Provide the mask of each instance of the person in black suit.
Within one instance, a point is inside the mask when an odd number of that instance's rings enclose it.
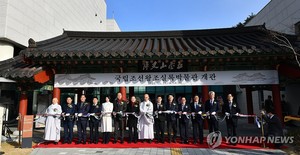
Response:
[[[137,128],[138,118],[132,114],[129,114],[127,120],[128,118],[127,123],[127,125],[129,129],[129,141],[127,142],[131,143],[133,141],[135,143],[137,143],[138,139],[138,135]],[[137,101],[135,96],[132,96],[130,100],[130,101],[127,106],[127,110],[125,111],[129,112],[133,112],[137,115],[139,115],[139,102]]]
[[[262,107],[266,110],[267,109],[273,109],[274,107],[273,101],[272,100],[272,96],[270,95],[267,96],[269,97],[265,100],[264,107]]]
[[[154,108],[155,126],[156,137],[157,143],[162,142],[160,143],[164,143],[164,139],[165,125],[165,119],[166,121],[165,114],[161,112],[164,111],[165,111],[165,107],[162,102],[162,98],[163,97],[159,96],[158,95],[156,104],[154,104]]]
[[[126,111],[127,105],[126,100],[125,102],[122,98],[122,94],[120,92],[118,93],[117,94],[117,98],[114,103],[113,106],[114,130],[114,139],[113,143],[115,144],[117,142],[118,138],[118,133],[119,131],[121,142],[122,145],[124,142],[124,120],[123,115]]]
[[[267,124],[267,137],[276,137],[273,139],[275,139],[279,138],[283,136],[283,130],[281,122],[278,116],[273,114],[274,110],[272,107],[267,109],[265,110],[267,111],[261,111],[262,117],[266,122]],[[276,142],[276,139],[273,143],[275,144],[275,148],[278,149],[283,145],[281,142]]]
[[[99,120],[100,118],[99,117],[101,113],[102,108],[100,104],[98,103],[98,99],[97,97],[93,97],[93,103],[90,109],[90,119],[89,123],[90,129],[90,143],[89,141],[90,145],[92,143],[98,144],[99,140],[99,124],[100,120]]]
[[[215,93],[214,91],[210,91],[209,94],[209,98],[205,103],[205,109],[206,113],[209,117],[208,123],[209,127],[209,133],[214,132],[219,130],[218,127],[217,113],[219,110],[219,104],[217,100],[215,100]]]
[[[228,137],[237,136],[236,132],[238,119],[238,115],[240,112],[240,110],[236,102],[233,101],[234,97],[232,94],[228,94],[227,99],[227,100],[223,106],[222,110],[223,112],[223,114],[225,114],[227,118],[226,121]],[[235,143],[231,143],[234,145],[235,145]]]
[[[173,95],[170,94],[168,97],[168,101],[165,105],[166,110],[174,111],[172,112],[174,113],[170,113],[166,114],[167,126],[168,138],[170,144],[171,142],[171,130],[173,130],[173,134],[172,141],[174,143],[176,143],[177,129],[177,122],[176,113],[178,110],[177,104],[174,99]]]
[[[190,113],[191,109],[190,111],[190,107],[187,103],[186,105],[186,99],[187,98],[183,97],[181,99],[181,105],[179,105],[178,110],[179,119],[180,129],[181,127],[180,134],[182,142],[182,143],[187,144],[188,144],[188,132],[189,120],[188,113]]]
[[[67,103],[62,106],[63,125],[64,127],[64,141],[62,142],[63,144],[66,143],[71,144],[72,142],[73,134],[74,120],[75,108],[75,104],[72,103],[72,99],[71,97],[67,97],[66,101]]]
[[[193,134],[193,143],[196,144],[199,138],[199,143],[202,144],[203,144],[203,120],[201,116],[205,109],[204,110],[204,105],[199,101],[199,97],[200,96],[196,95],[194,97],[194,102],[190,104],[192,114],[192,118]]]
[[[83,143],[81,144],[86,144],[86,138],[87,140],[86,131],[88,119],[87,115],[90,109],[90,105],[87,101],[86,103],[86,96],[83,94],[80,99],[80,103],[78,103],[76,107],[76,111],[78,119],[77,124],[78,136],[78,140],[77,144]]]

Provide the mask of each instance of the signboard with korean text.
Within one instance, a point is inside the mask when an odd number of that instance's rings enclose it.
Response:
[[[88,74],[90,73],[82,74],[55,74],[55,80],[54,87],[64,88],[85,87],[107,87],[130,86],[181,86],[204,85],[256,85],[279,84],[278,75],[277,70],[256,70],[254,71],[219,71],[197,72],[177,72],[169,73],[171,72],[164,73],[160,72],[140,73],[102,73]]]
[[[186,63],[185,61],[187,60],[142,60],[144,61],[139,61],[138,68],[139,72],[180,72],[187,71]]]

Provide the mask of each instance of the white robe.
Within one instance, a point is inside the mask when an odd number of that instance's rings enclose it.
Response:
[[[106,114],[104,114],[102,118],[100,131],[103,132],[112,132],[112,118],[111,113],[113,110],[113,103],[110,102],[106,102],[102,104],[102,113],[109,112]]]
[[[45,136],[44,138],[45,140],[54,141],[58,142],[60,139],[61,121],[59,117],[61,116],[57,115],[57,117],[49,116],[48,115],[46,119],[45,132]],[[60,114],[62,113],[62,109],[60,105],[58,104],[52,104],[47,108],[46,113],[47,114],[52,115],[56,114]]]
[[[139,134],[138,135],[139,139],[154,139],[154,130],[153,123],[154,125],[153,110],[153,103],[150,101],[145,102],[145,101],[140,103],[140,115],[138,123]]]

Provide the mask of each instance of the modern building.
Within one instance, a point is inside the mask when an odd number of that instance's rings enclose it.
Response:
[[[19,51],[28,45],[27,42],[29,38],[33,38],[37,41],[45,40],[60,34],[65,30],[80,31],[108,31],[106,30],[121,31],[114,19],[107,19],[106,14],[107,7],[105,0],[88,0],[90,1],[74,0],[70,1],[64,0],[48,0],[44,1],[26,0],[11,1],[7,0],[0,0],[0,61],[10,58],[17,55]]]
[[[174,94],[177,99],[184,95],[189,99],[195,94],[199,94],[203,101],[207,99],[209,90],[215,90],[217,95],[225,99],[228,92],[238,96],[241,88],[246,90],[245,97],[245,103],[241,103],[242,113],[249,114],[254,114],[254,108],[259,106],[253,102],[252,92],[259,90],[270,90],[273,96],[276,113],[282,116],[280,100],[280,90],[284,89],[281,84],[285,79],[289,65],[293,58],[293,54],[286,49],[274,43],[271,36],[272,32],[261,26],[251,26],[253,27],[200,30],[172,31],[138,32],[95,32],[65,31],[62,35],[39,42],[30,39],[28,47],[20,52],[18,56],[0,63],[0,76],[10,79],[15,80],[18,91],[19,110],[20,114],[30,114],[39,112],[47,105],[50,98],[57,97],[63,105],[66,95],[72,95],[76,100],[82,93],[86,94],[89,101],[94,96],[99,96],[103,103],[103,95],[110,95],[113,99],[118,91],[125,97],[135,95],[141,98],[144,93],[149,93],[153,102],[158,95],[162,95],[165,100],[168,94]],[[296,36],[286,36],[296,46],[298,41]],[[253,123],[253,118],[248,120]]]
[[[300,32],[300,1],[298,0],[270,0],[270,1],[261,11],[256,14],[254,18],[249,21],[246,25],[247,26],[261,25],[265,24],[266,28],[275,31],[280,32],[286,34],[299,34]]]
[[[300,33],[300,0],[271,0],[261,11],[256,14],[254,18],[249,21],[245,26],[263,25],[264,24],[267,29],[275,31],[281,33],[285,34],[296,35],[299,37]],[[300,91],[300,86],[299,82],[295,76],[287,76],[286,81],[282,84],[284,87],[285,100],[287,101],[288,105],[288,110],[290,114],[297,115],[300,111],[300,107],[297,96]],[[265,96],[261,98],[264,99],[267,95],[271,95],[271,93],[267,91],[262,92],[257,92],[256,95],[259,98],[258,96]],[[294,63],[293,67],[297,70],[299,69],[299,65]],[[300,53],[300,49],[294,49],[299,53]],[[290,70],[290,72],[298,72],[294,70]],[[296,62],[295,58],[292,62]],[[291,50],[288,52],[292,52]]]
[[[41,1],[31,0],[0,0],[0,62],[18,56],[21,50],[25,49],[28,45],[28,39],[33,38],[37,41],[39,41],[51,38],[61,34],[66,30],[79,31],[120,31],[118,25],[114,19],[107,19],[107,8],[105,0],[90,0],[86,1],[80,0],[45,0]],[[5,102],[12,108],[13,100],[18,96],[10,95],[11,94],[15,94],[16,84],[11,80],[0,77],[0,103]]]

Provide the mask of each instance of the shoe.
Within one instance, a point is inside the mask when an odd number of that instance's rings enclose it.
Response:
[[[188,141],[184,141],[184,144],[189,144],[189,142]]]
[[[58,143],[59,142],[54,142],[54,145],[57,145]]]
[[[113,144],[116,144],[118,142],[115,140],[114,139]]]
[[[193,141],[193,144],[197,144],[197,142],[195,141]]]
[[[123,144],[124,142],[124,140],[120,140],[122,141],[119,143]]]
[[[135,139],[134,143],[136,144],[137,142]]]
[[[171,141],[174,143],[176,143],[176,140],[174,139]]]
[[[76,144],[80,144],[81,142],[82,141],[77,141]]]
[[[65,144],[67,142],[63,141],[62,140],[62,144]]]
[[[152,141],[151,139],[147,141],[149,142],[147,143],[150,143],[151,145]]]
[[[86,141],[85,141],[81,144],[86,144]]]
[[[94,144],[98,144],[98,141],[95,141]]]
[[[92,144],[94,142],[90,141],[89,140],[88,144]]]
[[[72,142],[73,141],[68,141],[68,144],[71,144]]]

